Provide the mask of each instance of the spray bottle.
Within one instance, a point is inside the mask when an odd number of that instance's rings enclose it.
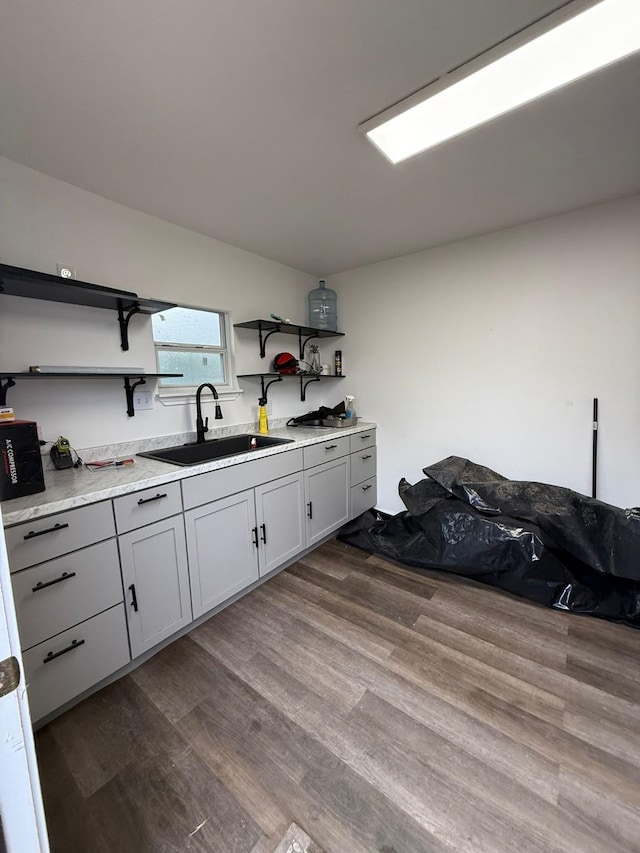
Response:
[[[268,425],[267,412],[266,408],[267,402],[266,398],[259,398],[259,417],[258,432],[261,434],[268,434]]]
[[[355,396],[347,395],[345,397],[345,417],[347,420],[354,419],[356,416],[354,405]]]

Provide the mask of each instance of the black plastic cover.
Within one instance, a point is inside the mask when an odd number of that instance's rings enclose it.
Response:
[[[355,546],[384,555],[413,568],[437,568],[459,574],[555,608],[623,622],[640,628],[640,514],[635,510],[623,510],[561,487],[508,479],[487,468],[459,457],[450,457],[423,469],[428,478],[413,485],[402,479],[398,490],[407,510],[387,520],[369,511],[343,530],[340,539]]]

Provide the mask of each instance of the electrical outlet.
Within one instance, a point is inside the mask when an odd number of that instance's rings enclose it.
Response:
[[[153,409],[153,392],[149,389],[139,388],[134,391],[133,399],[135,411],[137,411]]]
[[[64,278],[71,279],[77,279],[76,269],[72,265],[57,263],[57,271],[58,275]]]

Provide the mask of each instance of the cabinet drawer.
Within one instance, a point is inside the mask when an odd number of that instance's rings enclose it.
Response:
[[[332,459],[347,455],[350,451],[349,435],[326,441],[320,444],[316,444],[303,448],[304,460],[304,468],[307,469],[319,465]]]
[[[8,528],[5,532],[10,568],[12,572],[52,559],[61,555],[114,536],[115,530],[111,501],[105,501],[21,524]]]
[[[37,721],[130,662],[124,605],[120,604],[51,639],[32,648],[23,655],[23,660],[32,719]]]
[[[298,449],[243,463],[183,480],[182,491],[185,510],[255,487],[270,481],[302,470],[302,451]]]
[[[182,512],[182,504],[179,482],[173,482],[161,486],[143,490],[114,499],[114,507],[116,526],[119,533],[124,533]]]
[[[365,448],[374,446],[376,443],[376,432],[374,428],[360,433],[349,435],[350,443],[350,452],[355,452]]]
[[[22,648],[27,649],[57,634],[122,601],[123,596],[117,548],[115,538],[72,553],[13,575],[12,582]]]
[[[373,508],[377,501],[377,483],[376,476],[351,488],[351,517],[355,518],[367,510]]]
[[[369,447],[360,450],[354,453],[350,456],[351,468],[351,484],[356,485],[375,476],[376,472],[376,447]]]

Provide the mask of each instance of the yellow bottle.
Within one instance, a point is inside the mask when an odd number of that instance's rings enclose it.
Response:
[[[266,406],[267,402],[266,398],[259,398],[259,420],[258,431],[260,434],[264,434],[268,433],[268,423]]]

